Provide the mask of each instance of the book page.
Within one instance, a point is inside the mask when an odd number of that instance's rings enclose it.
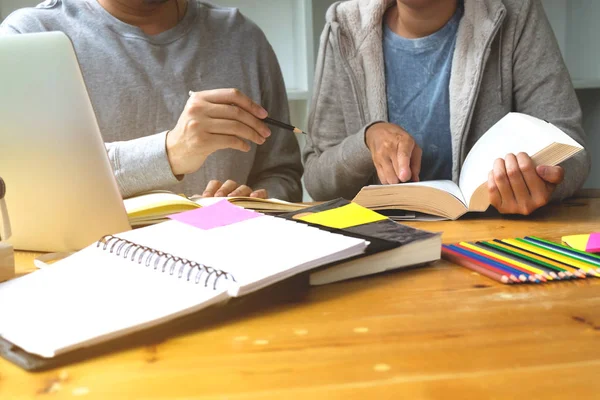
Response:
[[[206,206],[214,204],[220,201],[225,199],[229,201],[233,200],[234,203],[236,199],[237,200],[244,200],[245,202],[272,203],[286,205],[293,205],[297,204],[274,198],[265,199],[249,197],[239,196],[234,196],[232,197],[193,197],[191,200],[198,204],[202,206]]]
[[[551,124],[531,116],[518,113],[509,113],[485,133],[476,143],[468,154],[462,167],[459,182],[459,186],[464,196],[467,206],[470,205],[471,198],[478,187],[487,182],[489,173],[493,168],[494,161],[499,158],[503,158],[510,153],[516,154],[522,151],[532,156],[554,143],[561,143],[580,148],[582,147],[572,138]]]
[[[153,214],[153,210],[159,209],[171,209],[175,210],[180,209],[182,205],[184,210],[194,207],[194,203],[186,198],[173,193],[165,192],[153,192],[126,199],[123,201],[128,215],[131,217],[139,217]]]
[[[466,205],[467,204],[460,189],[458,185],[452,181],[448,180],[436,180],[432,181],[412,182],[393,185],[388,186],[396,186],[400,185],[407,186],[417,186],[428,187],[440,190],[448,193],[452,195]]]

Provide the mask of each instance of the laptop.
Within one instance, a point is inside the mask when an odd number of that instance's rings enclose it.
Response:
[[[0,36],[0,144],[0,175],[6,183],[6,202],[13,234],[8,240],[16,249],[49,252],[64,252],[78,250],[91,244],[105,235],[117,233],[130,229],[122,198],[116,182],[72,44],[65,34],[58,32]]]

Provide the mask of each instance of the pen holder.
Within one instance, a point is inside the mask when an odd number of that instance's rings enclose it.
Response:
[[[13,247],[9,243],[5,242],[11,235],[10,221],[9,220],[7,206],[4,198],[6,191],[6,187],[4,181],[0,177],[0,282],[13,278],[15,274],[14,251]]]

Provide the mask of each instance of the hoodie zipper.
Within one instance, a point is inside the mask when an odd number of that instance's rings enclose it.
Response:
[[[493,31],[486,43],[484,55],[479,66],[478,80],[475,87],[475,91],[471,97],[469,107],[469,113],[462,130],[461,135],[461,140],[458,159],[462,166],[464,149],[467,137],[466,132],[471,123],[475,106],[475,101],[478,97],[481,89],[481,83],[483,79],[484,71],[483,70],[491,52],[491,47],[504,21],[506,10],[501,10],[498,17]]]
[[[349,63],[342,53],[340,46],[340,36],[339,29],[336,29],[335,33],[338,46],[338,51],[344,68],[350,79],[353,93],[358,107],[361,121],[363,128],[367,123],[364,110],[364,106],[358,93],[357,90],[358,83],[356,78]]]

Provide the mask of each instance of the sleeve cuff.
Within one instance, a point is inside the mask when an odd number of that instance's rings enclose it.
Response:
[[[367,125],[354,135],[349,137],[347,140],[347,144],[346,151],[343,152],[343,162],[348,169],[359,171],[369,171],[374,170],[374,166],[372,156],[370,151],[366,144],[365,138],[366,132],[371,126],[382,121],[376,121]]]
[[[143,192],[160,188],[178,183],[183,177],[176,177],[173,173],[168,158],[166,150],[166,139],[167,131],[157,134],[129,141],[119,143],[115,148],[114,161],[115,159],[115,175],[122,194],[124,198]]]

